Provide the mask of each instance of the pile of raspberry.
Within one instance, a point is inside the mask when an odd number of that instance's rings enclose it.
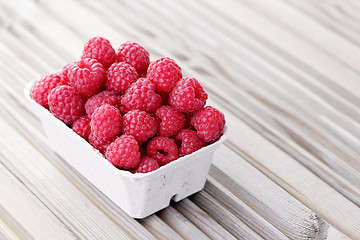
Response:
[[[223,113],[211,106],[205,106],[208,96],[199,82],[194,77],[183,77],[181,69],[173,59],[166,57],[150,62],[148,51],[137,43],[133,42],[124,42],[116,52],[108,40],[101,37],[91,38],[85,45],[80,60],[66,65],[61,72],[48,75],[44,77],[34,85],[31,95],[34,100],[48,110],[101,153],[117,168],[135,173],[143,173],[150,172],[181,157],[193,153],[201,148],[218,140],[224,132],[225,120]]]

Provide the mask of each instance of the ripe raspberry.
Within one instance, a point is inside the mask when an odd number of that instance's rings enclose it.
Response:
[[[110,65],[116,61],[117,56],[115,51],[108,40],[104,38],[100,37],[96,37],[92,38],[85,44],[81,58],[82,59],[88,58],[95,59],[100,63],[102,64],[105,69],[107,69]]]
[[[90,98],[86,101],[85,106],[86,113],[90,116],[92,115],[96,108],[100,107],[101,105],[108,104],[118,108],[120,107],[120,98],[115,92],[109,91],[103,91],[99,93]]]
[[[124,62],[119,62],[121,63],[113,63],[107,71],[106,73],[105,84],[106,89],[114,91],[120,94],[123,94],[128,89],[130,85],[138,79],[138,75],[135,68],[131,66],[131,65]]]
[[[91,125],[91,131],[94,136],[95,137],[99,139],[111,139],[121,133],[121,121],[122,119],[120,111],[116,108],[115,107],[108,104],[106,104],[97,108],[92,115],[91,118],[90,127]]]
[[[90,97],[96,94],[101,90],[104,79],[105,71],[102,65],[95,59],[86,58],[72,64],[68,68],[68,77],[71,85],[80,93],[88,97]]]
[[[137,167],[138,168],[133,169],[132,173],[145,173],[153,171],[159,168],[159,165],[157,161],[153,158],[144,156],[145,157],[141,157],[139,164]]]
[[[90,133],[91,128],[90,127],[90,117],[86,115],[85,115],[81,117],[80,118],[73,122],[72,126],[72,130],[78,134],[80,136],[86,140],[88,140]]]
[[[180,80],[174,88],[170,94],[169,101],[170,105],[176,109],[183,112],[191,112],[196,111],[202,108],[205,104],[208,97],[207,93],[203,89],[199,82],[195,78],[187,77]]]
[[[147,141],[148,138],[152,137],[157,133],[157,129],[158,125],[155,119],[148,114],[147,112],[138,110],[132,110],[124,115],[123,118],[123,133],[129,135],[131,135],[140,143]]]
[[[210,106],[208,106],[204,108],[195,113],[194,115],[191,119],[191,123],[197,131],[198,136],[201,138],[206,142],[210,143],[216,141],[222,134],[224,132],[225,120],[224,114],[222,113],[218,110]]]
[[[146,49],[141,46],[137,43],[128,41],[128,42],[123,43],[118,50],[117,57],[117,61],[120,62],[125,62],[131,65],[135,68],[139,75],[147,74],[146,73],[147,69],[149,65],[150,60],[149,58],[149,54]]]
[[[56,117],[61,120],[66,124],[71,124],[77,119],[84,114],[84,105],[85,101],[82,95],[81,95],[72,87],[67,85],[63,85],[55,88],[49,93],[48,97],[49,109],[52,114]]]
[[[174,138],[177,143],[179,142],[180,147],[179,150],[179,157],[185,156],[190,154],[198,150],[207,145],[197,134],[196,131],[188,129],[182,129]]]
[[[169,137],[174,135],[184,128],[185,124],[185,116],[180,112],[176,110],[173,107],[164,105],[162,106],[156,110],[155,115],[160,119],[159,134],[161,136]]]
[[[63,68],[61,73],[62,81],[68,85],[70,84],[70,81],[68,77],[68,73],[70,66],[74,63],[70,63],[66,65]]]
[[[101,153],[104,155],[108,146],[116,139],[116,137],[109,139],[104,139],[98,138],[92,133],[90,133],[89,137],[89,141],[90,145],[91,145]]]
[[[44,77],[35,84],[32,89],[31,95],[34,100],[38,103],[45,108],[49,108],[48,101],[48,96],[51,90],[58,86],[66,84],[61,77],[61,74],[55,73],[56,74],[51,74]]]
[[[176,64],[174,60],[167,57],[163,58],[161,58],[151,63],[149,66],[147,75],[148,79],[154,83],[156,87],[156,90],[160,92],[170,92],[172,89],[176,84],[182,77],[181,68]]]
[[[134,83],[130,86],[126,92],[122,97],[121,102],[121,108],[122,112],[127,112],[131,110],[138,109],[144,111],[150,112],[154,112],[161,104],[161,96],[155,92],[155,85],[147,79],[141,78]]]
[[[107,160],[111,162],[114,166],[126,169],[136,168],[140,161],[140,155],[138,142],[135,140],[133,136],[127,135],[122,135],[119,137],[113,142],[109,145],[106,151],[105,155]]]
[[[147,153],[148,156],[152,157],[157,161],[158,161],[159,165],[164,165],[178,158],[178,151],[177,146],[174,140],[170,138],[161,136],[157,136],[150,140],[148,144],[146,149]]]

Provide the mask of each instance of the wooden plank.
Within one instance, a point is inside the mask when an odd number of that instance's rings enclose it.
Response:
[[[210,239],[208,236],[199,229],[194,226],[188,219],[175,209],[171,206],[170,206],[157,213],[157,214],[160,218],[170,226],[181,236],[185,239]]]
[[[311,209],[322,217],[328,222],[349,236],[355,238],[360,235],[360,226],[356,223],[357,216],[360,216],[360,209],[355,205],[337,192],[300,164],[288,155],[271,144],[258,133],[245,124],[234,117],[226,109],[222,109],[227,117],[228,126],[233,130],[229,132],[229,141],[226,143],[234,150],[254,166]],[[218,156],[215,159],[219,158],[230,162],[227,164],[215,165],[219,167],[237,182],[241,182],[241,177],[238,171],[242,169],[241,166],[236,167],[239,163],[235,161],[229,161],[222,156]],[[327,209],[332,209],[331,213]]]
[[[278,224],[272,224],[260,216],[256,211],[246,204],[242,200],[236,196],[228,189],[222,185],[213,178],[209,176],[208,181],[206,185],[204,190],[214,198],[218,202],[224,206],[229,211],[261,236],[265,239],[288,239],[288,237],[280,231],[284,228],[280,223],[277,229],[274,225]],[[247,184],[251,183],[250,179],[245,180],[245,177],[242,184]],[[199,194],[198,199],[201,200],[202,194]],[[210,173],[214,173],[214,165]],[[224,218],[220,214],[219,218]],[[261,175],[260,171],[258,174]]]
[[[141,224],[143,226],[150,232],[158,239],[163,239],[165,240],[170,239],[179,240],[183,239],[180,235],[173,230],[169,225],[161,219],[155,214],[154,214],[146,218],[138,220]]]
[[[23,184],[17,179],[0,163],[0,180],[1,184],[0,191],[0,209],[2,222],[8,220],[6,225],[11,226],[11,231],[15,233],[19,237],[25,239],[74,239],[78,237],[56,217],[53,213],[25,188]],[[3,234],[12,235],[8,231]],[[3,162],[3,157],[1,154],[0,158]],[[37,218],[37,222],[33,220]]]
[[[75,186],[52,165],[48,161],[45,157],[32,147],[30,143],[22,136],[7,122],[1,118],[1,133],[12,137],[0,140],[2,148],[0,152],[5,158],[2,163],[8,168],[40,199],[47,205],[49,209],[77,235],[84,237],[115,237],[121,239],[127,239],[141,236],[151,239],[152,235],[140,228],[135,232],[130,232],[119,225],[113,222],[113,220],[100,211],[96,205],[79,191]],[[22,146],[21,150],[14,148],[19,145]],[[32,161],[25,161],[30,158]],[[12,144],[13,147],[8,146]]]
[[[201,209],[195,204],[187,198],[179,202],[172,205],[173,207],[188,219],[198,228],[208,236],[212,239],[235,240],[236,238],[227,231],[218,223]]]
[[[262,175],[246,161],[224,146],[220,146],[223,150],[222,153],[216,152],[214,156],[213,163],[214,167],[210,170],[210,176],[230,190],[233,194],[244,202],[257,212],[257,213],[291,239],[298,239],[317,238],[322,239],[324,233],[326,233],[327,225],[309,209],[303,205],[297,200],[291,196],[273,182],[269,180],[266,176]],[[249,224],[253,225],[255,223],[250,223],[251,219],[249,219]],[[245,214],[243,218],[247,215]]]
[[[192,197],[193,201],[208,214],[223,226],[228,231],[238,239],[262,239],[262,237],[249,227],[243,222],[235,216],[222,205],[216,202],[213,196],[210,195],[204,191],[202,191]]]
[[[231,18],[233,22],[232,24],[236,24],[243,29],[245,28],[248,33],[259,39],[261,38],[264,44],[273,47],[273,51],[280,53],[291,63],[293,63],[316,76],[317,80],[326,81],[326,84],[338,93],[343,87],[352,97],[357,95],[355,88],[357,88],[356,79],[359,77],[357,73],[340,64],[339,63],[336,58],[332,59],[327,56],[316,47],[301,40],[290,33],[285,31],[279,26],[277,26],[266,19],[259,14],[237,2],[231,0],[227,0],[219,4],[214,1],[208,2],[207,6],[211,6],[216,9],[221,14]],[[333,83],[336,83],[338,88],[337,91]],[[347,99],[345,92],[341,94]]]

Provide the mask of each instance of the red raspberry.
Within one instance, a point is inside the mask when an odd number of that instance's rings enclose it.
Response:
[[[123,118],[123,133],[129,135],[131,135],[140,143],[147,141],[148,138],[152,137],[157,133],[157,129],[158,125],[155,119],[148,114],[147,112],[138,110],[132,110],[124,115]]]
[[[147,69],[149,65],[150,60],[149,58],[149,54],[146,50],[146,49],[141,46],[137,43],[128,41],[128,42],[123,43],[118,50],[117,59],[118,62],[125,62],[133,66],[137,71],[139,75],[147,74],[146,73]]]
[[[86,101],[85,106],[86,113],[90,116],[92,115],[96,108],[100,107],[101,105],[108,104],[118,108],[120,107],[120,98],[115,92],[109,91],[103,91],[99,93],[90,98]]]
[[[68,77],[71,85],[80,93],[88,97],[90,97],[96,94],[101,90],[104,79],[105,71],[102,65],[98,61],[94,59],[88,58],[81,60],[72,64],[68,68]]]
[[[90,133],[89,138],[89,143],[96,149],[100,152],[100,153],[105,154],[107,148],[116,138],[116,137],[109,139],[102,139],[98,138],[92,133]]]
[[[65,65],[62,70],[61,75],[63,82],[67,84],[68,86],[70,83],[70,81],[68,77],[68,73],[70,66],[74,63],[70,63],[66,65]]]
[[[148,79],[154,83],[156,87],[156,90],[160,92],[170,92],[172,89],[176,84],[182,77],[181,68],[176,64],[174,60],[167,57],[163,58],[161,58],[151,63],[149,66],[147,75]]]
[[[176,110],[173,107],[164,105],[159,108],[155,111],[156,116],[160,119],[159,135],[162,136],[169,137],[174,135],[184,128],[185,124],[185,116],[180,112]]]
[[[80,95],[73,87],[66,85],[62,85],[64,86],[59,86],[55,88],[49,93],[48,97],[49,109],[52,114],[56,117],[61,120],[66,124],[71,124],[77,119],[84,114],[84,105],[85,101],[82,95]]]
[[[81,117],[80,118],[73,122],[72,126],[72,130],[78,134],[80,136],[86,140],[88,140],[90,133],[91,128],[90,127],[90,117],[86,115],[85,115]]]
[[[127,112],[131,110],[138,109],[144,111],[150,112],[154,112],[161,104],[162,99],[160,95],[155,92],[155,85],[147,79],[141,78],[134,83],[130,86],[126,92],[122,97],[121,102],[121,108],[122,112]]]
[[[188,129],[182,129],[174,138],[177,143],[178,141],[180,146],[179,151],[179,157],[185,156],[190,154],[198,150],[207,145],[197,134],[196,131]]]
[[[195,113],[194,115],[191,119],[191,123],[197,131],[198,136],[201,138],[206,142],[210,143],[216,141],[222,134],[224,132],[225,120],[224,114],[222,113],[218,110],[210,106],[208,106],[204,108]]]
[[[176,109],[183,112],[191,112],[196,111],[202,108],[205,104],[208,97],[207,93],[203,89],[199,82],[195,78],[187,77],[180,80],[174,88],[170,94],[169,101],[170,105]]]
[[[157,161],[153,158],[144,156],[145,157],[141,157],[139,164],[137,167],[138,168],[133,169],[132,173],[145,173],[153,171],[159,168],[159,165]]]
[[[178,158],[178,151],[177,146],[174,140],[170,138],[161,136],[157,136],[150,140],[146,148],[147,155],[154,158],[157,162],[158,161],[159,165],[164,165]]]
[[[110,65],[116,61],[117,56],[115,51],[108,40],[104,38],[100,37],[96,37],[92,38],[85,44],[81,58],[82,59],[88,58],[95,59],[100,63],[102,64],[105,69],[107,69]]]
[[[45,108],[49,108],[48,101],[48,96],[51,90],[58,86],[67,84],[62,80],[61,74],[55,73],[56,74],[51,74],[44,77],[35,84],[32,89],[31,95],[34,100],[38,103]]]
[[[121,63],[115,63],[110,66],[106,73],[105,84],[106,89],[114,91],[120,94],[123,94],[128,89],[130,85],[138,79],[138,75],[135,68],[131,66],[131,65],[124,62],[119,62]]]
[[[91,125],[91,131],[94,136],[95,137],[99,139],[111,139],[121,133],[121,121],[122,119],[120,111],[116,108],[115,107],[108,104],[106,104],[97,108],[92,115],[91,118],[90,127]]]
[[[111,162],[114,166],[126,169],[136,168],[140,161],[140,155],[138,142],[135,140],[133,136],[127,135],[122,135],[119,137],[113,142],[109,145],[106,151],[105,155],[107,160]]]

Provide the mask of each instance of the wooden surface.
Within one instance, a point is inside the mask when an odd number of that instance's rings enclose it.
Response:
[[[106,0],[102,1],[51,1],[1,0],[0,5],[0,234],[0,239],[326,239],[360,239],[360,2],[356,0],[327,0],[315,1],[275,0],[127,1]],[[215,154],[207,183],[204,190],[149,217],[141,220],[132,219],[68,165],[50,149],[39,121],[29,110],[23,95],[24,86],[30,81],[55,71],[79,58],[84,43],[93,36],[107,37],[115,47],[128,40],[137,41],[149,50],[152,60],[165,56],[173,57],[182,68],[184,75],[197,78],[209,94],[208,104],[217,107],[225,113],[230,137]]]

